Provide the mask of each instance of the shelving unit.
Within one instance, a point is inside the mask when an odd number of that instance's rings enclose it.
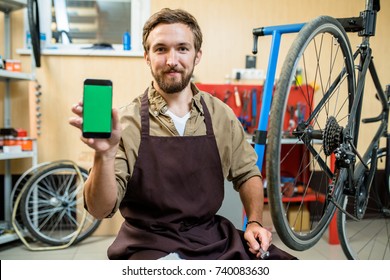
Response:
[[[0,221],[0,228],[6,230],[6,233],[0,235],[0,244],[12,241],[18,238],[18,236],[12,233],[11,217],[11,191],[12,187],[11,168],[11,160],[16,159],[31,158],[33,166],[37,164],[37,145],[36,140],[33,140],[33,147],[32,151],[26,151],[14,153],[0,153],[0,160],[4,162],[4,217],[4,221]],[[0,70],[0,82],[5,82],[4,103],[4,128],[11,128],[11,82],[18,81],[30,81],[35,80],[35,76],[33,73],[13,72],[4,70]],[[11,36],[10,13],[16,10],[21,9],[27,6],[27,0],[8,0],[6,1],[0,0],[0,11],[4,13],[4,58],[11,58],[11,41],[10,34]]]
[[[0,70],[0,81],[4,81],[6,82],[9,80],[33,80],[35,79],[35,75],[30,73],[14,72],[4,70]]]

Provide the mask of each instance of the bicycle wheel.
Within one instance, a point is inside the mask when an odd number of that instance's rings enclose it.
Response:
[[[339,238],[341,246],[348,259],[381,260],[390,259],[390,191],[385,182],[385,189],[381,188],[382,184],[383,178],[374,177],[374,179],[368,199],[368,205],[363,217],[359,220],[355,220],[338,210],[337,221]],[[344,211],[353,215],[355,204],[354,197],[349,196],[345,196],[342,203]],[[382,161],[386,159],[386,150],[382,149],[378,151],[377,160]],[[384,180],[390,181],[390,177],[386,177]],[[370,161],[366,164],[370,165]]]
[[[347,126],[354,97],[354,87],[355,81],[354,64],[349,41],[344,29],[337,20],[327,16],[321,16],[306,24],[298,34],[288,53],[275,89],[270,115],[266,160],[266,174],[268,185],[267,191],[271,208],[271,214],[275,228],[282,241],[291,249],[302,251],[311,247],[319,240],[334,214],[335,206],[329,202],[330,196],[338,202],[342,193],[340,189],[346,177],[346,171],[335,166],[331,156],[334,150],[341,145],[343,132],[354,136],[354,126]]]
[[[10,208],[10,212],[12,213],[14,209],[14,205],[25,184],[26,184],[31,176],[38,171],[41,167],[46,165],[50,163],[49,162],[45,162],[34,166],[29,169],[22,174],[15,183],[11,192],[10,201],[11,201]],[[16,222],[22,229],[23,227],[23,221],[20,214],[20,211],[17,211],[15,216]]]
[[[67,244],[76,233],[80,226],[84,211],[83,190],[83,186],[73,165],[57,162],[52,164],[45,166],[32,176],[27,183],[26,189],[22,195],[20,209],[23,223],[29,231],[31,235],[41,242],[55,246],[60,245]],[[88,213],[81,231],[75,241],[75,243],[83,240],[92,234],[98,227],[101,221],[94,218]],[[87,178],[88,174],[85,169],[80,168],[83,178]]]

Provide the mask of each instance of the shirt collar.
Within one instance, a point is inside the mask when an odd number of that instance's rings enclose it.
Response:
[[[160,114],[165,114],[168,109],[168,108],[167,104],[165,100],[157,91],[153,86],[153,82],[152,82],[149,88],[148,95],[150,106],[152,113],[156,116]],[[200,90],[198,89],[194,83],[191,83],[191,88],[193,93],[192,102],[192,108],[194,108],[203,115],[203,107],[200,101],[201,95],[202,95]]]

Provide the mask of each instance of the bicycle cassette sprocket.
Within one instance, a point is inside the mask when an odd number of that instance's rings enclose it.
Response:
[[[335,117],[331,116],[330,116],[327,121],[323,133],[323,140],[324,152],[326,156],[327,156],[331,155],[333,151],[335,151],[337,147],[339,147],[342,142],[342,135],[343,127],[340,126],[337,121]]]

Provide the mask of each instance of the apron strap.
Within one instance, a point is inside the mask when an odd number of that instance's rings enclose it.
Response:
[[[146,89],[141,101],[141,120],[142,134],[143,136],[148,135],[149,135],[149,116],[148,95],[148,89]],[[206,134],[209,135],[214,135],[211,119],[211,117],[208,109],[202,97],[201,96],[200,101],[202,105],[204,114],[206,129]]]
[[[205,103],[205,102],[201,96],[200,100],[203,108],[205,121],[206,129],[206,134],[209,135],[214,135],[211,119],[211,117],[208,109]]]
[[[146,89],[141,101],[141,120],[142,136],[146,136],[149,135],[149,115],[148,96],[148,88]]]

